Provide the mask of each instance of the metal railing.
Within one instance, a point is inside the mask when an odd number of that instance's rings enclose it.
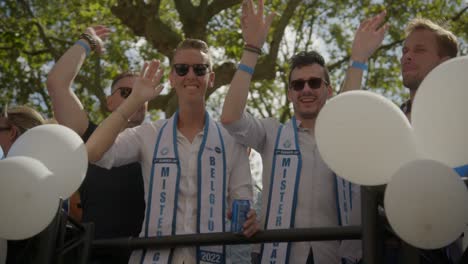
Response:
[[[167,236],[143,238],[136,238],[130,237],[124,238],[93,240],[94,228],[92,224],[80,224],[70,219],[64,212],[59,212],[51,225],[41,233],[44,250],[35,263],[64,263],[64,257],[70,250],[79,248],[80,258],[79,263],[86,263],[91,249],[116,248],[136,249],[147,248],[170,248],[182,246],[192,246],[234,244],[247,244],[273,242],[321,241],[330,240],[345,240],[362,239],[363,263],[368,264],[377,264],[384,263],[383,253],[386,229],[390,229],[386,221],[384,213],[378,208],[383,198],[384,187],[361,187],[362,219],[362,226],[285,229],[260,231],[251,238],[247,238],[241,235],[228,232],[220,233]],[[405,264],[418,264],[420,250],[401,241],[403,256],[400,263]],[[460,263],[468,263],[468,251],[467,249]]]

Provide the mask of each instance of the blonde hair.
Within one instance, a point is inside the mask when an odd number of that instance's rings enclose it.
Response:
[[[27,106],[14,106],[6,110],[6,116],[7,122],[11,125],[15,126],[19,129],[19,133],[22,134],[29,129],[34,127],[45,123],[44,119],[39,112]]]
[[[411,20],[407,26],[405,30],[406,36],[410,35],[413,31],[418,30],[426,30],[430,31],[434,33],[436,37],[439,50],[439,56],[448,56],[452,58],[457,56],[458,50],[458,42],[456,36],[452,32],[448,30],[428,19],[422,18],[416,18]]]
[[[174,56],[178,51],[188,49],[193,49],[198,50],[203,53],[206,54],[206,57],[208,60],[209,69],[212,70],[212,64],[211,53],[210,53],[208,45],[202,40],[196,39],[192,39],[188,38],[179,43],[176,49],[174,50],[173,55]]]

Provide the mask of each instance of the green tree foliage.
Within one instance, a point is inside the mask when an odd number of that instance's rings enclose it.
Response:
[[[99,24],[110,26],[114,31],[108,41],[106,54],[100,57],[94,54],[88,58],[73,87],[94,120],[99,122],[106,114],[106,92],[111,80],[119,71],[139,69],[139,60],[155,58],[163,60],[167,68],[173,49],[185,37],[199,38],[207,41],[214,51],[216,79],[215,88],[208,90],[209,106],[219,112],[225,89],[218,89],[229,84],[241,54],[243,43],[239,25],[241,0],[145,0],[7,0],[0,2],[0,103],[30,104],[50,117],[51,109],[45,85],[45,80],[49,69],[62,53],[74,43],[87,26]],[[370,70],[366,77],[365,88],[378,91],[399,103],[406,96],[400,80],[399,59],[404,27],[408,20],[417,16],[427,17],[446,24],[456,33],[462,43],[461,54],[468,54],[468,8],[463,0],[435,0],[427,1],[411,0],[377,1],[363,0],[359,1],[339,0],[334,1],[312,0],[267,0],[266,7],[271,11],[275,11],[278,15],[273,23],[264,51],[254,76],[248,108],[260,116],[274,116],[284,120],[290,117],[291,110],[285,96],[288,70],[287,59],[298,50],[316,49],[325,54],[331,71],[335,90],[339,89],[348,60],[354,31],[361,20],[376,14],[385,8],[388,12],[387,21],[391,26],[382,46],[370,60]],[[150,103],[150,109],[171,113],[177,108],[177,102],[174,92],[170,90]]]

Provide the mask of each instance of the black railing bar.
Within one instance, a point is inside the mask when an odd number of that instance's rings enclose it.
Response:
[[[125,238],[94,240],[92,243],[92,248],[113,248],[115,247],[135,249],[140,248],[170,248],[184,246],[234,244],[245,244],[271,242],[280,242],[315,241],[338,240],[348,240],[361,239],[362,230],[361,226],[348,226],[346,227],[332,227],[310,228],[284,229],[261,231],[256,234],[251,238],[247,238],[242,235],[229,232],[225,232],[205,234],[197,234],[139,238],[129,237]]]

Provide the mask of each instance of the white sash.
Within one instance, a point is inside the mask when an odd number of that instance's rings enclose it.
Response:
[[[335,174],[336,184],[336,198],[339,224],[340,226],[361,225],[361,213],[360,186],[352,183],[340,177]],[[339,252],[340,257],[353,263],[359,261],[362,257],[362,244],[361,240],[343,240],[340,245]]]
[[[361,220],[360,218],[361,214],[360,193],[360,186],[352,183],[334,174],[336,178],[336,189],[337,205],[339,217],[339,224],[342,226],[359,225]]]
[[[301,154],[298,140],[296,120],[294,116],[288,123],[279,127],[273,156],[272,169],[269,198],[266,217],[265,230],[294,228],[295,213],[297,201],[297,195],[300,178],[302,163]],[[359,186],[355,185],[336,176],[336,197],[338,216],[340,225],[360,225],[360,191]],[[268,243],[262,244],[261,255],[262,256],[261,263],[274,264],[289,263],[290,243],[284,242],[282,243]],[[340,251],[340,255],[347,259],[354,260],[360,258],[361,252],[360,241],[343,241]]]
[[[279,127],[277,135],[272,164],[272,174],[270,183],[269,198],[266,215],[265,230],[294,228],[295,211],[297,202],[297,196],[302,164],[301,155],[298,142],[296,119],[293,117],[289,122]],[[268,243],[262,244],[261,253],[262,258],[260,263],[266,263],[271,264],[276,263],[280,264],[288,262],[290,250],[290,243],[284,242],[282,243]]]
[[[159,236],[176,235],[177,206],[180,175],[180,162],[178,157],[177,138],[177,129],[178,111],[170,119],[165,122],[157,136],[150,179],[145,219],[143,227],[144,237]],[[225,232],[225,207],[226,161],[224,144],[219,126],[205,112],[205,119],[204,134],[198,155],[198,198],[197,233]],[[167,264],[171,262],[173,250],[144,249],[133,252],[129,263]],[[197,263],[225,263],[225,246],[207,246],[205,247],[197,247]]]

